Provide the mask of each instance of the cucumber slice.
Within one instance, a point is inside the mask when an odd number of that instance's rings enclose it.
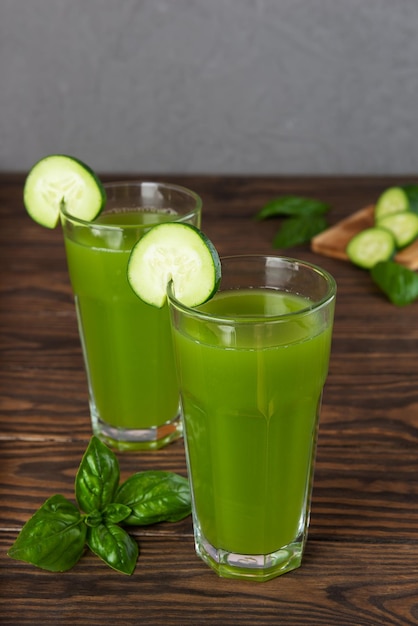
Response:
[[[156,225],[148,231],[144,235],[133,247],[128,263],[128,280],[135,293],[145,302],[160,309],[165,303],[167,296],[167,285],[172,280],[176,298],[182,303],[191,307],[199,305],[210,299],[218,289],[221,276],[221,263],[216,249],[207,237],[197,228],[189,224],[171,222]]]
[[[391,214],[378,220],[377,226],[388,229],[393,234],[397,248],[402,248],[413,242],[418,236],[418,215],[410,211],[402,211],[402,212]]]
[[[377,262],[389,260],[395,252],[396,248],[395,240],[392,234],[389,230],[377,226],[362,230],[353,237],[347,245],[346,252],[349,258],[354,264],[366,269],[372,268]]]
[[[59,220],[60,210],[63,206],[69,215],[91,222],[101,211],[106,201],[106,196],[103,186],[94,172],[85,164],[73,157],[65,155],[50,155],[37,162],[30,171],[26,179],[23,192],[24,204],[28,213],[34,221],[47,228],[55,228]]]
[[[395,187],[391,187],[385,190],[379,197],[375,206],[375,220],[379,220],[385,216],[395,213],[409,210],[409,202],[407,193],[400,185]]]

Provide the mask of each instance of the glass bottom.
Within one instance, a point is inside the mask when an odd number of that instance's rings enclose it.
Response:
[[[195,538],[195,544],[197,555],[221,577],[229,578],[250,579],[255,581],[264,582],[295,569],[301,565],[304,544],[303,540],[293,542],[272,553],[264,555],[249,555],[233,553],[213,546],[201,535]]]
[[[93,433],[107,445],[112,448],[122,451],[134,451],[157,450],[182,437],[183,433],[182,422],[180,416],[169,422],[165,423],[160,426],[151,426],[146,428],[136,429],[127,429],[115,427],[103,421],[92,413],[92,425]]]

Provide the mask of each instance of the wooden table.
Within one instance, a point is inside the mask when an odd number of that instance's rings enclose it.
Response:
[[[302,568],[266,583],[240,582],[218,578],[194,553],[191,519],[133,530],[141,548],[139,561],[132,577],[116,573],[89,552],[69,573],[51,574],[5,556],[23,524],[47,497],[59,492],[72,500],[75,472],[91,435],[85,377],[60,228],[50,231],[34,224],[22,206],[22,175],[0,175],[1,247],[1,470],[0,493],[1,588],[0,623],[5,624],[125,625],[136,624],[204,624],[403,625],[418,624],[418,302],[401,309],[389,303],[372,284],[369,274],[344,262],[315,255],[304,245],[286,253],[320,264],[336,277],[338,290],[333,350],[323,403],[309,539]],[[204,200],[204,229],[221,253],[270,253],[279,221],[254,222],[253,215],[270,198],[286,193],[310,196],[332,203],[331,223],[374,201],[381,190],[397,181],[386,178],[317,178],[185,177],[164,177],[195,189]],[[149,468],[169,469],[186,475],[183,443],[179,441],[159,452],[119,455],[122,477]]]

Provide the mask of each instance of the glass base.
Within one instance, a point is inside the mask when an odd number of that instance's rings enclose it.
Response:
[[[110,447],[122,451],[158,450],[173,441],[182,437],[183,433],[182,422],[180,416],[176,417],[173,421],[157,426],[140,429],[126,429],[114,427],[93,415],[92,420],[93,433]]]
[[[230,578],[249,579],[261,582],[266,581],[288,572],[297,568],[301,565],[304,543],[303,541],[296,541],[274,552],[264,555],[252,555],[238,554],[215,548],[202,535],[195,540],[196,552],[204,562],[212,568],[220,577]]]

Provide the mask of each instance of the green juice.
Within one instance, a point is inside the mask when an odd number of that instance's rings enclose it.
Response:
[[[126,429],[146,429],[163,424],[175,418],[178,413],[179,395],[174,363],[168,308],[157,309],[142,302],[133,292],[127,280],[127,264],[132,247],[149,224],[176,219],[175,214],[133,211],[129,213],[119,212],[100,216],[90,229],[76,228],[64,231],[68,268],[74,293],[89,384],[92,416],[115,428]],[[123,229],[101,228],[105,225],[111,226],[120,225]]]
[[[201,533],[207,542],[218,549],[245,555],[265,555],[275,552],[293,542],[303,541],[308,521],[313,459],[315,454],[316,430],[323,386],[327,375],[331,338],[331,323],[324,323],[320,314],[313,312],[282,324],[268,321],[268,316],[281,315],[306,308],[308,302],[299,297],[271,290],[222,291],[198,310],[214,315],[227,316],[243,324],[230,325],[190,319],[174,334],[181,378],[182,399],[189,466],[194,497],[195,513]],[[245,322],[263,316],[260,331]]]

